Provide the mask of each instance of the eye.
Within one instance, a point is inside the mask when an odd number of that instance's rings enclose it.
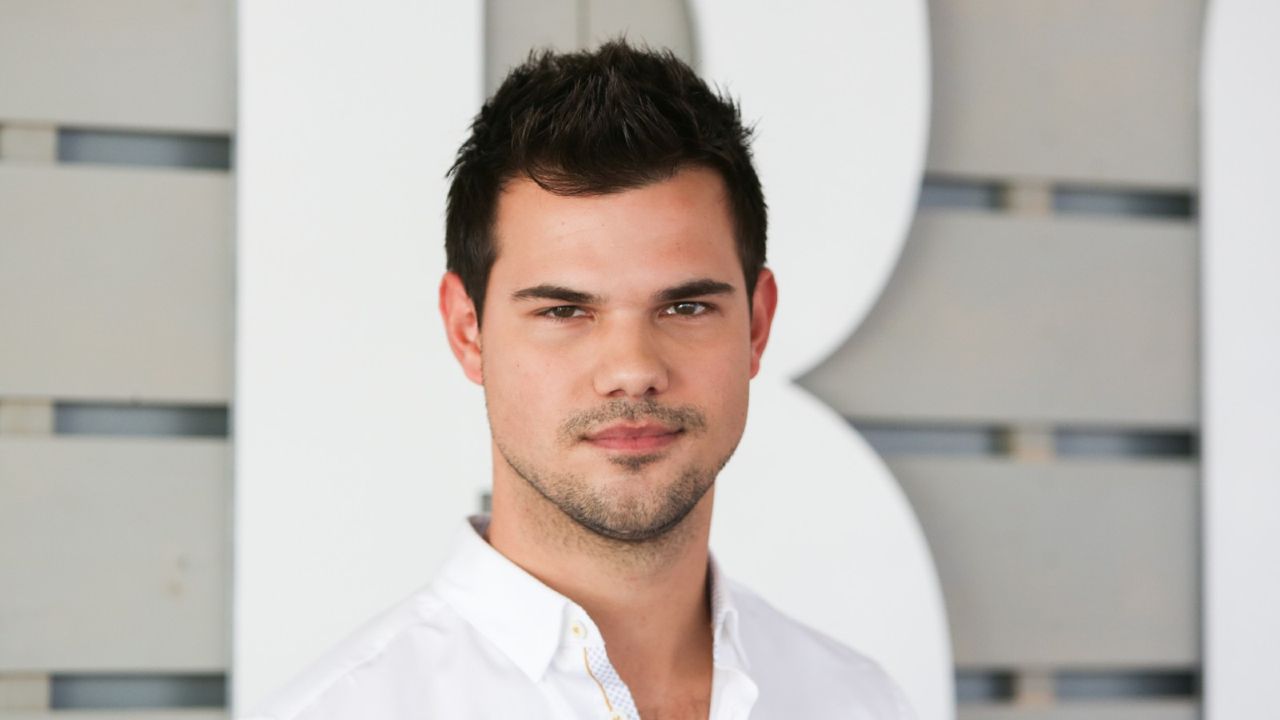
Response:
[[[684,301],[672,304],[663,309],[662,314],[667,315],[674,315],[688,317],[698,316],[710,311],[711,307],[708,303],[689,301]]]
[[[556,306],[539,311],[538,315],[556,320],[567,320],[586,316],[586,312],[581,307],[570,305]]]

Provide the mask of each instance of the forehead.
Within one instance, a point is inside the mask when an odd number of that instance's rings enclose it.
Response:
[[[710,277],[740,285],[742,275],[724,181],[715,170],[696,167],[683,169],[667,180],[608,194],[584,196],[557,196],[525,178],[510,182],[499,197],[494,228],[497,255],[489,278],[492,285],[526,284],[536,282],[589,285],[583,288],[598,291],[602,282],[623,289],[633,285],[640,289],[696,277]]]

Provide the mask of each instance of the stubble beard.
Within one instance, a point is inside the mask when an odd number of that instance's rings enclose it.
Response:
[[[495,444],[509,467],[561,514],[591,537],[616,549],[637,551],[670,541],[676,537],[685,520],[711,488],[736,447],[709,466],[687,465],[677,470],[674,478],[650,493],[621,495],[610,492],[585,476],[536,466],[515,454],[495,436]],[[613,402],[597,411],[577,415],[564,423],[560,430],[560,442],[566,447],[577,442],[585,429],[615,419],[637,420],[641,418],[652,418],[680,425],[683,434],[698,435],[706,432],[705,416],[695,408],[687,406],[671,408],[650,403]],[[614,455],[608,460],[623,472],[636,475],[635,482],[654,483],[654,479],[638,476],[665,458],[665,452],[640,455]]]
[[[545,499],[578,526],[600,538],[627,545],[640,545],[657,541],[668,535],[679,526],[713,485],[719,469],[686,467],[665,487],[645,496],[617,497],[597,488],[585,476],[540,471],[517,459],[498,446],[510,468]],[[633,457],[630,462],[641,460]]]

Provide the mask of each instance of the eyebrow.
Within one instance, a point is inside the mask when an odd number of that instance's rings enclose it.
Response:
[[[731,285],[720,281],[705,278],[687,282],[655,293],[654,299],[659,302],[670,302],[695,297],[731,294],[735,288]]]
[[[516,301],[535,300],[552,300],[571,304],[594,305],[602,304],[603,298],[597,295],[554,284],[540,284],[513,292],[511,298]],[[671,302],[687,298],[731,294],[735,288],[728,283],[706,278],[686,282],[654,293],[653,297],[656,302]]]
[[[534,299],[554,300],[574,304],[599,304],[601,298],[595,295],[562,286],[547,284],[541,284],[516,291],[511,295],[512,299],[518,301]]]

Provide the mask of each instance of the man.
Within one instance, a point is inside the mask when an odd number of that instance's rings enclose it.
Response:
[[[542,54],[514,70],[479,114],[453,168],[446,232],[449,271],[440,286],[440,308],[451,347],[467,377],[485,388],[494,464],[492,515],[470,519],[436,581],[367,625],[266,704],[256,717],[279,720],[453,718],[911,718],[898,689],[873,662],[790,620],[721,574],[707,552],[716,476],[732,454],[745,426],[749,385],[766,347],[777,299],[775,279],[765,265],[766,209],[738,112],[675,57],[611,42],[592,53]]]

